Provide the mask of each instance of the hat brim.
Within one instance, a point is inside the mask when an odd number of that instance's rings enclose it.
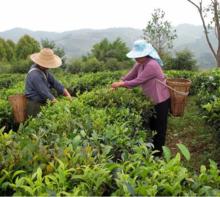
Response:
[[[56,55],[53,55],[53,58],[52,58],[48,60],[41,59],[39,55],[41,54],[39,53],[35,53],[31,55],[30,54],[30,59],[35,63],[43,67],[48,68],[56,68],[61,66],[62,64],[61,58]]]
[[[128,52],[126,56],[129,58],[135,58],[133,59],[138,58],[144,57],[148,55],[149,55],[149,51],[145,50],[146,51],[138,52],[133,50],[129,52],[129,54]]]

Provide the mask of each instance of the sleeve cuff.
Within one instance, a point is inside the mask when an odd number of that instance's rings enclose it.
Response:
[[[128,88],[131,88],[136,86],[138,85],[131,81],[124,81],[124,86]]]
[[[52,100],[56,98],[52,95],[51,95],[47,97],[50,99],[48,100]]]

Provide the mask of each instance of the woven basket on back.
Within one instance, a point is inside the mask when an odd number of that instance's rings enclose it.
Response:
[[[166,83],[169,89],[171,97],[171,113],[175,116],[182,116],[184,113],[184,109],[186,104],[187,96],[188,95],[191,84],[191,82],[190,80],[178,78],[179,79],[168,79],[167,78]],[[172,88],[169,88],[170,87]]]
[[[8,99],[12,107],[13,111],[14,119],[16,123],[21,123],[25,121],[27,116],[26,112],[27,104],[27,100],[25,96],[26,95],[20,94],[16,94],[18,95],[13,95],[8,97]]]

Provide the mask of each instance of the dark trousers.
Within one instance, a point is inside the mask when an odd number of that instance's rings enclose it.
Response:
[[[160,151],[159,153],[155,153],[155,155],[160,156],[162,153],[162,146],[166,145],[165,144],[166,135],[167,125],[168,114],[170,107],[170,98],[165,101],[154,106],[155,113],[153,117],[150,120],[150,128],[152,131],[156,131],[156,135],[153,136],[153,139],[154,149]]]
[[[27,117],[33,116],[31,117],[36,117],[37,115],[40,111],[42,106],[46,104],[43,104],[36,101],[34,101],[27,99]]]

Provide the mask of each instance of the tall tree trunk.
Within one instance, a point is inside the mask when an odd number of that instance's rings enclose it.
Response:
[[[220,46],[217,51],[217,60],[216,58],[217,62],[217,65],[220,69]]]
[[[216,52],[211,42],[210,41],[208,34],[208,28],[205,22],[204,16],[203,13],[203,6],[202,4],[203,0],[200,0],[199,5],[198,5],[191,0],[186,0],[189,2],[197,8],[200,15],[200,17],[202,21],[204,31],[207,42],[210,49],[216,61],[218,67],[220,68],[220,27],[219,16],[218,11],[219,13],[218,6],[218,0],[212,0],[212,7],[214,12],[214,16],[213,17],[216,30],[218,43],[218,48]]]
[[[217,65],[220,69],[220,26],[219,15],[218,11],[219,12],[218,8],[218,4],[217,0],[215,0],[213,1],[214,13],[214,17],[216,32],[217,32],[218,44],[217,54],[216,57]]]

